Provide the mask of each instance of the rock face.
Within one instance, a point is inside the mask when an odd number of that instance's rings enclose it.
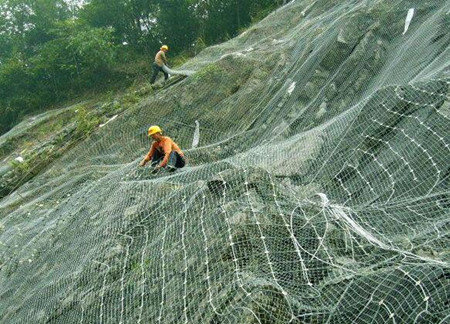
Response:
[[[13,323],[357,323],[361,322],[444,323],[449,317],[449,178],[450,174],[449,87],[449,1],[363,1],[293,0],[233,40],[204,50],[181,69],[198,71],[194,75],[143,100],[55,161],[52,166],[0,202],[0,322]],[[136,166],[150,146],[144,132],[150,124],[158,124],[185,149],[189,166],[174,173],[153,174]],[[196,148],[190,149],[197,121],[201,140]],[[408,9],[416,9],[407,31],[403,34]]]

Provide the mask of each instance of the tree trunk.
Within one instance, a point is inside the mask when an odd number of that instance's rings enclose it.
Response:
[[[236,9],[237,25],[237,30],[241,29],[240,28],[240,19],[239,4],[239,0],[236,0]]]

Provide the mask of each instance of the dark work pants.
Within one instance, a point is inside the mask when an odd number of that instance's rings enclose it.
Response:
[[[185,165],[185,159],[175,151],[172,151],[170,155],[169,160],[167,164],[167,166],[178,168],[183,168]],[[157,149],[152,157],[152,159],[151,166],[155,166],[159,164],[163,160],[164,156],[165,155],[158,150]]]
[[[152,74],[150,82],[152,85],[155,82],[159,72],[163,72],[165,80],[167,80],[169,77],[169,75],[159,66],[155,63],[153,63],[152,66]]]

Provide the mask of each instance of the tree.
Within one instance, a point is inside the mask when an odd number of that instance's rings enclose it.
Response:
[[[35,55],[28,58],[23,54],[18,53],[0,65],[0,112],[1,126],[0,131],[4,132],[24,114],[37,111],[56,102],[67,98],[81,90],[86,89],[96,84],[101,84],[108,74],[110,66],[113,60],[115,49],[112,42],[112,29],[98,28],[91,28],[81,24],[77,20],[70,19],[55,24],[55,28],[48,31],[51,39],[40,46],[39,52]]]
[[[198,21],[195,16],[194,7],[195,7],[193,2],[184,0],[159,0],[159,9],[156,15],[157,19],[157,28],[159,32],[161,42],[170,44],[175,54],[191,48],[198,35]]]
[[[88,24],[94,27],[112,27],[114,30],[114,40],[116,44],[121,44],[125,41],[132,48],[136,50],[142,50],[151,45],[157,44],[155,24],[156,20],[155,13],[157,10],[157,5],[155,1],[141,0],[135,0],[131,1],[123,0],[93,0],[80,10],[79,17]]]
[[[237,35],[240,29],[249,25],[251,21],[250,10],[252,1],[248,0],[213,0],[203,1],[201,0],[196,7],[196,13],[198,17],[201,17],[202,25],[202,36],[207,43],[208,44],[216,43]]]
[[[31,59],[35,73],[39,75],[42,80],[53,81],[52,83],[57,85],[57,90],[65,89],[73,84],[79,86],[83,84],[89,85],[94,81],[104,76],[113,60],[114,52],[114,46],[112,42],[112,36],[113,30],[110,28],[90,28],[83,25],[77,20],[70,19],[58,24],[56,29],[52,31],[55,38],[45,44],[41,49],[40,54]]]
[[[1,6],[2,18],[0,21],[0,34],[7,35],[14,42],[15,50],[28,55],[33,55],[38,51],[40,45],[51,39],[49,32],[55,24],[70,17],[70,13],[64,0],[5,0]]]

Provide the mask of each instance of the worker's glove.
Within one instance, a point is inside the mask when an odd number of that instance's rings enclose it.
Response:
[[[139,163],[140,168],[141,167],[145,166],[146,162],[147,161],[143,160]]]

